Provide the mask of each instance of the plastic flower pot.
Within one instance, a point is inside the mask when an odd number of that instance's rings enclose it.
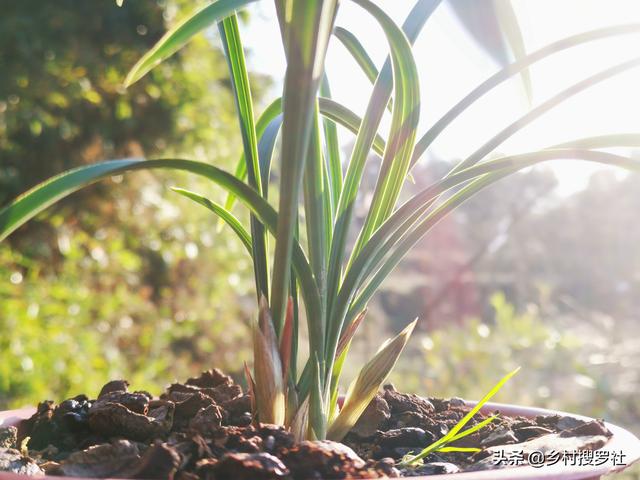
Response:
[[[562,462],[552,465],[547,465],[537,468],[530,466],[522,466],[475,472],[468,472],[425,477],[409,477],[418,480],[480,480],[595,480],[605,475],[622,471],[640,459],[640,440],[630,432],[620,427],[607,423],[606,425],[613,434],[610,440],[599,450],[612,455],[604,455],[608,460],[601,465],[566,465]],[[520,416],[533,418],[539,415],[570,415],[577,418],[591,420],[586,417],[557,411],[504,404],[488,403],[482,410],[485,414],[499,409],[502,414],[510,416]],[[18,426],[21,420],[28,418],[36,411],[33,407],[24,409],[4,411],[0,412],[0,426]],[[26,476],[9,473],[0,472],[0,480],[25,480]],[[59,480],[63,478],[73,478],[78,479],[78,477],[46,477],[37,477],[43,479]],[[618,460],[622,454],[622,462],[616,461],[612,458],[614,452],[618,454]],[[473,406],[473,401],[468,403]]]

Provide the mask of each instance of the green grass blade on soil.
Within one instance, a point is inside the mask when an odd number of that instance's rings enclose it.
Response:
[[[445,435],[440,439],[428,446],[415,456],[405,459],[401,465],[408,466],[414,465],[420,461],[428,455],[454,441],[454,439],[466,425],[481,409],[486,403],[498,393],[505,383],[520,371],[520,366],[503,377],[476,405]],[[484,420],[484,424],[480,427],[468,433],[467,435],[478,430],[492,421],[492,418],[490,421]],[[458,439],[463,437],[459,436]]]
[[[194,36],[210,26],[257,0],[218,0],[203,7],[171,29],[156,43],[154,47],[141,58],[132,68],[125,80],[125,86],[129,86],[136,82],[156,66],[179,50]]]
[[[452,443],[456,441],[472,434],[480,430],[491,423],[498,418],[497,414],[489,417],[469,428],[459,432],[449,439],[449,442]],[[440,447],[438,450],[443,451]]]
[[[481,451],[481,449],[480,448],[468,447],[442,447],[437,449],[438,452],[447,453],[457,452],[464,453],[476,453]]]

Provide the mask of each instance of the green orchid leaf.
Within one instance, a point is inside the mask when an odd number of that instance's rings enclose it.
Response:
[[[257,0],[218,0],[203,7],[171,29],[157,42],[155,46],[136,63],[126,77],[124,84],[128,87],[139,80],[156,66],[179,50],[194,36],[210,26]]]
[[[459,115],[465,111],[478,99],[504,81],[531,65],[551,55],[564,50],[593,41],[621,35],[626,35],[640,32],[640,24],[630,24],[628,25],[619,25],[590,31],[570,36],[552,43],[507,66],[480,84],[449,110],[420,138],[416,145],[412,166],[416,163],[434,141]]]
[[[190,172],[208,178],[221,187],[237,196],[265,225],[273,235],[276,231],[278,215],[272,207],[253,189],[227,172],[207,163],[178,159],[160,159],[156,160],[122,159],[80,167],[58,175],[34,187],[0,210],[0,242],[23,224],[51,205],[74,192],[105,178],[130,171],[154,169],[170,169]],[[293,255],[292,266],[296,271],[308,316],[320,316],[321,302],[317,287],[304,252],[297,242],[292,242]]]
[[[257,137],[253,111],[253,105],[249,77],[246,68],[244,53],[239,31],[237,16],[233,14],[218,23],[219,31],[231,77],[231,83],[237,110],[240,130],[242,139],[244,156],[247,166],[249,185],[266,198],[262,191],[261,170],[259,164]],[[256,287],[256,291],[258,298],[262,296],[269,297],[269,289],[267,255],[267,241],[265,228],[255,216],[251,215],[252,258],[254,265],[254,272]]]
[[[582,138],[566,142],[549,147],[551,149],[561,149],[565,148],[572,149],[602,149],[622,147],[629,148],[635,148],[640,147],[640,133],[629,133],[625,134],[616,134],[595,136]]]
[[[236,234],[248,251],[249,255],[253,256],[253,249],[251,236],[236,217],[222,206],[210,200],[203,196],[191,191],[181,188],[173,187],[172,190],[181,195],[192,200],[205,207],[219,216],[221,220],[229,226]]]

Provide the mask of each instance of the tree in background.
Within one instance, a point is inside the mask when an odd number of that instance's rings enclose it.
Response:
[[[165,185],[178,179],[165,175],[140,175],[112,179],[119,187],[99,185],[62,203],[0,246],[0,407],[37,401],[48,395],[63,397],[72,390],[97,388],[111,376],[125,376],[151,389],[158,380],[193,372],[200,365],[240,365],[245,328],[225,319],[244,315],[241,302],[228,302],[234,291],[240,296],[250,287],[244,281],[249,264],[236,240],[223,233],[217,234],[207,215],[194,209],[175,209],[182,202],[174,197],[167,203]],[[112,0],[41,2],[37,0],[11,0],[4,2],[0,25],[0,192],[0,205],[52,173],[106,158],[159,154],[195,157],[231,165],[239,152],[228,147],[239,144],[225,60],[221,51],[212,49],[207,38],[200,38],[172,60],[154,71],[152,78],[125,91],[121,83],[129,68],[166,30],[178,11],[189,12],[194,2],[127,2],[119,9]],[[180,178],[181,185],[197,182]],[[237,250],[238,260],[227,254]]]

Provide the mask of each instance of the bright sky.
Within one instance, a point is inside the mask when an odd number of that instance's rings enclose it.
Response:
[[[636,68],[592,87],[560,105],[507,141],[498,149],[503,153],[523,152],[582,137],[601,134],[640,132],[640,68]],[[461,28],[447,6],[443,4],[436,10],[416,42],[414,52],[420,73],[422,98],[421,133],[475,86],[499,68]],[[526,50],[530,52],[572,34],[612,25],[640,22],[640,0],[512,0],[524,35]],[[516,76],[485,96],[453,123],[432,146],[433,153],[445,159],[458,159],[472,152],[501,129],[526,112],[528,107],[520,79]],[[534,65],[531,70],[534,106],[581,79],[639,55],[640,33],[587,43],[554,55]],[[272,2],[260,2],[252,7],[252,20],[242,31],[246,46],[250,51],[249,66],[252,70],[268,74],[279,82],[284,72],[284,59],[279,40],[279,33]],[[341,44],[333,39],[327,58],[327,69],[335,98],[359,114],[363,114],[371,89],[370,84]],[[337,24],[347,28],[359,37],[379,67],[387,54],[386,39],[377,25],[364,10],[346,0],[341,3]],[[599,167],[583,162],[563,161],[553,167],[560,180],[560,192],[566,194],[584,187],[590,174]],[[400,25],[416,0],[378,0],[380,4]],[[343,139],[349,141],[349,133]]]

